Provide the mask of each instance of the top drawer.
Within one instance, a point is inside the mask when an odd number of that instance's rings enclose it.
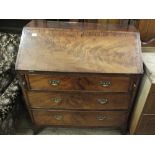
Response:
[[[29,74],[28,77],[29,85],[31,90],[46,90],[50,91],[61,90],[78,90],[95,91],[114,92],[128,92],[130,83],[130,77],[126,76],[106,76],[90,75],[85,76],[73,75],[49,75],[33,74]]]

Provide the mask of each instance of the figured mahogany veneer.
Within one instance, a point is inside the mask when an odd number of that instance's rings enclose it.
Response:
[[[62,125],[81,126],[116,126],[118,127],[125,122],[126,116],[127,116],[125,111],[121,112],[113,111],[103,111],[105,112],[97,111],[92,111],[94,112],[86,111],[72,111],[66,110],[68,111],[58,110],[47,110],[49,111],[43,110],[33,110],[32,113],[35,122],[39,125],[48,125],[46,124],[53,125]]]
[[[48,90],[52,91],[57,90],[80,90],[95,91],[114,92],[128,92],[130,88],[130,77],[126,76],[116,76],[118,77],[110,76],[98,76],[96,75],[92,76],[87,75],[87,76],[74,75],[65,75],[61,74],[56,76],[52,75],[37,75],[29,74],[28,77],[29,82],[31,91],[32,90]],[[52,79],[58,81],[58,84],[54,86],[54,85],[51,84]],[[109,84],[108,86],[108,82],[110,82]],[[105,86],[104,84],[105,81]],[[106,84],[107,81],[107,86]]]
[[[99,110],[108,109],[114,109],[112,110],[120,109],[124,109],[124,110],[128,109],[130,101],[130,96],[129,94],[121,93],[102,93],[104,92],[87,93],[77,92],[79,93],[73,92],[28,92],[29,103],[30,102],[31,104],[29,105],[33,108],[44,108],[49,109],[47,108],[56,109],[93,109],[101,109]]]
[[[21,82],[22,89],[25,97],[26,103],[34,125],[37,127],[41,127],[51,125],[67,126],[90,127],[116,127],[121,129],[125,133],[127,128],[129,117],[139,83],[140,77],[143,72],[141,56],[141,51],[139,33],[132,28],[125,29],[122,27],[106,25],[106,26],[95,24],[87,24],[60,22],[51,22],[34,20],[23,29],[22,36],[16,63],[16,69],[18,72]]]
[[[16,67],[17,70],[47,71],[64,72],[71,72],[94,73],[117,73],[140,74],[143,72],[142,65],[142,61],[140,56],[141,52],[140,43],[140,38],[139,33],[131,30],[123,31],[124,29],[120,27],[115,27],[98,25],[94,24],[85,24],[58,22],[46,22],[38,22],[34,24],[30,24],[30,27],[26,27],[23,29],[22,38],[21,36],[22,41],[19,48],[19,53],[17,58]]]

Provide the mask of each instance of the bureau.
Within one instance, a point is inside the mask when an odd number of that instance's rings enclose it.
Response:
[[[121,129],[122,133],[126,133],[129,118],[139,83],[143,70],[141,56],[141,50],[139,34],[132,26],[127,28],[109,25],[107,26],[91,23],[78,23],[58,22],[39,20],[34,20],[27,25],[23,30],[18,54],[16,63],[16,67],[27,106],[36,130],[42,127],[48,126],[85,127],[113,127]]]
[[[152,52],[146,48],[144,48],[143,58],[145,69],[145,73],[142,80],[137,98],[131,121],[130,126],[130,133],[133,134],[139,134],[144,135],[155,134],[155,52],[154,54],[155,48],[153,51],[153,47],[152,50]]]

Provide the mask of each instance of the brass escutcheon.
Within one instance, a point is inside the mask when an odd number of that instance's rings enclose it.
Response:
[[[60,80],[49,80],[49,84],[53,86],[59,86],[60,82]]]
[[[103,98],[101,99],[97,99],[98,103],[102,104],[102,105],[107,103],[108,101],[108,99],[107,98]]]
[[[51,101],[55,103],[60,103],[62,100],[62,98],[56,97],[54,98],[52,98]]]
[[[99,84],[103,87],[107,87],[111,85],[111,82],[109,81],[100,81]]]
[[[55,114],[57,115],[54,115],[54,118],[57,120],[62,120],[63,118],[63,116],[59,114]]]
[[[104,116],[102,116],[100,115],[95,118],[100,121],[107,119],[106,118],[108,117]]]

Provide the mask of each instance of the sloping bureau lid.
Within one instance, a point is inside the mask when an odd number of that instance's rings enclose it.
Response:
[[[86,24],[74,23],[56,22],[34,21],[23,29],[16,65],[16,70],[48,71],[59,72],[64,72],[99,73],[121,73],[138,74],[143,72],[141,56],[141,49],[139,33],[134,31],[130,31],[130,28],[126,29],[120,29],[116,27],[110,26],[106,26],[95,24]]]

